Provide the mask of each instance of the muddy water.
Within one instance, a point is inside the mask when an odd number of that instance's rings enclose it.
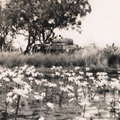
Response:
[[[43,105],[43,103],[33,102],[35,103],[30,103],[30,104],[23,107],[21,108],[23,109],[19,110],[18,120],[36,120],[41,116],[45,117],[46,119],[44,120],[73,120],[76,116],[80,117],[83,116],[83,111],[81,107],[72,103],[65,104],[61,107],[60,108],[57,104],[55,107],[56,108],[52,110],[48,110],[44,107],[42,107]],[[118,116],[111,112],[110,113],[111,109],[110,102],[109,102],[112,97],[113,99],[113,95],[109,93],[106,93],[106,95],[105,100],[102,95],[96,95],[94,99],[95,100],[90,100],[90,102],[91,104],[86,106],[86,108],[84,116],[86,119],[87,120],[118,120]],[[7,120],[13,120],[14,118],[13,116],[9,116]],[[0,110],[2,110],[2,107],[0,107]],[[5,119],[0,119],[0,120],[4,120]],[[79,120],[83,120],[81,119],[76,119]],[[0,101],[3,102],[4,100]]]

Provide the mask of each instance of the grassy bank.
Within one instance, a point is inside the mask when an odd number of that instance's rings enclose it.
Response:
[[[108,67],[119,68],[120,66],[120,49],[115,50],[114,51],[112,47],[108,47],[103,49],[98,49],[97,47],[93,47],[89,46],[91,47],[87,47],[78,51],[73,54],[66,54],[66,53],[55,55],[57,54],[48,54],[36,53],[32,55],[25,55],[21,53],[15,52],[4,52],[0,53],[0,65],[7,67],[12,68],[16,66],[21,66],[25,64],[32,65],[36,67],[44,67],[61,66],[67,67],[72,66],[89,67],[93,70],[104,70],[108,68]]]

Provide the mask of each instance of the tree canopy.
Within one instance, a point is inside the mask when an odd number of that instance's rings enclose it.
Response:
[[[80,32],[80,30],[81,22],[79,18],[88,15],[86,14],[91,12],[91,7],[87,0],[10,0],[6,5],[6,7],[2,10],[1,8],[2,14],[0,14],[4,19],[0,23],[1,24],[3,25],[3,21],[5,25],[4,26],[7,32],[10,31],[12,31],[13,35],[19,31],[20,30],[24,30],[28,31],[28,45],[26,49],[27,50],[29,50],[29,48],[35,41],[39,39],[40,42],[43,43],[43,44],[48,42],[50,37],[51,37],[55,28],[61,28],[59,29],[71,27],[74,29],[74,28],[78,28]]]

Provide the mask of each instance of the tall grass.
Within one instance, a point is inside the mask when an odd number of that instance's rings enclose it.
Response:
[[[83,49],[82,49],[78,51],[73,54],[69,54],[63,53],[57,55],[55,54],[47,54],[37,53],[30,55],[25,55],[21,53],[15,52],[1,52],[0,55],[0,65],[7,67],[12,68],[16,66],[21,66],[25,64],[32,65],[36,67],[44,67],[59,66],[63,66],[65,67],[74,66],[89,67],[94,70],[103,70],[109,67],[120,67],[120,49],[114,50],[110,47],[102,50],[95,47],[88,47]]]
[[[72,65],[75,66],[84,66],[85,64],[85,63],[84,59],[80,59],[82,58],[77,54],[70,54],[72,55],[64,54],[66,53],[55,55],[57,54],[48,54],[36,53],[32,55],[23,55],[22,53],[14,52],[4,52],[0,53],[0,65],[7,67],[11,67],[10,68],[17,66],[21,66],[25,64],[32,65],[36,67],[40,67],[43,66],[47,67],[56,66],[63,66],[67,67]]]

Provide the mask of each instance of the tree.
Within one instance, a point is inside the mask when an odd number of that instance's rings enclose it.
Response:
[[[49,38],[52,36],[54,28],[61,28],[59,29],[71,27],[74,28],[78,27],[80,32],[81,21],[78,18],[86,16],[89,11],[89,13],[91,12],[91,8],[87,0],[11,0],[10,2],[6,4],[5,12],[6,11],[7,11],[6,16],[7,20],[9,21],[11,30],[13,34],[18,32],[20,30],[24,30],[28,31],[28,44],[26,48],[26,51],[29,51],[30,46],[38,39],[43,44],[47,43],[49,42]]]
[[[12,29],[11,24],[12,26],[11,20],[6,17],[8,16],[5,16],[9,13],[8,12],[1,4],[1,1],[0,4],[0,51],[2,51],[7,48],[5,48],[6,46],[6,39],[5,41],[7,34],[8,36],[9,31],[13,31],[15,29]]]

